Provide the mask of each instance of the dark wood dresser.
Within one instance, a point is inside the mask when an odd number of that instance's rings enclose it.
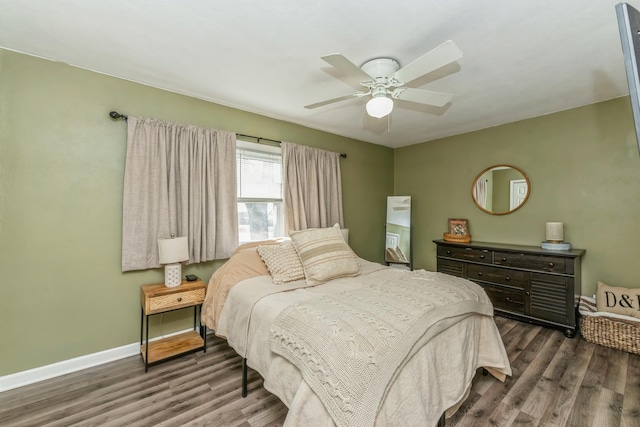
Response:
[[[574,337],[577,329],[576,309],[581,293],[581,274],[580,259],[586,250],[574,249],[567,251],[544,250],[538,247],[481,242],[461,243],[454,243],[441,240],[434,240],[437,246],[437,271],[471,280],[483,287],[494,305],[495,314],[562,329],[567,337]]]

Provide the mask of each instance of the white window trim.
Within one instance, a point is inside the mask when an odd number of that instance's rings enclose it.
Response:
[[[263,153],[276,154],[282,157],[282,151],[280,145],[276,146],[238,139],[236,141],[236,150],[240,149],[247,151],[251,151],[259,153]],[[245,198],[237,196],[237,203],[249,203],[253,202],[264,203],[276,203],[281,204],[283,210],[284,206],[284,194],[281,198],[263,198],[249,197]],[[282,210],[280,221],[284,223],[284,213]]]

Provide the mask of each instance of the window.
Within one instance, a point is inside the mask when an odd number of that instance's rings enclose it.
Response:
[[[236,154],[238,178],[237,182],[239,243],[262,240],[275,237],[284,236],[284,223],[281,154],[280,148],[256,144],[243,141],[237,141]]]

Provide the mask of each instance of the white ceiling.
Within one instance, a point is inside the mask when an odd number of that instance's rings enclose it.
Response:
[[[377,0],[256,1],[166,0],[0,0],[0,46],[83,68],[372,143],[396,147],[427,141],[602,101],[628,94],[615,9],[616,0],[415,0],[394,2]],[[363,107],[367,99],[354,99],[308,111],[302,106],[359,90],[319,57],[340,52],[358,66],[375,57],[393,57],[403,66],[450,38],[465,54],[459,61],[418,79],[409,86],[455,94],[451,103],[441,109],[398,101],[389,120],[368,118]]]

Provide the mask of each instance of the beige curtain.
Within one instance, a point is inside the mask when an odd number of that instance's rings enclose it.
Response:
[[[474,187],[474,197],[478,204],[484,208],[486,208],[487,196],[487,181],[484,179],[478,179]]]
[[[188,263],[195,263],[217,259],[228,258],[238,243],[235,143],[235,133],[202,128],[154,119],[129,116],[123,199],[122,271],[159,267],[157,238],[170,238],[172,232],[176,237],[187,236],[190,256]]]
[[[342,188],[341,184],[340,153],[284,142],[281,144],[282,154],[285,218],[285,230],[297,230],[332,226],[337,223],[343,228]]]

